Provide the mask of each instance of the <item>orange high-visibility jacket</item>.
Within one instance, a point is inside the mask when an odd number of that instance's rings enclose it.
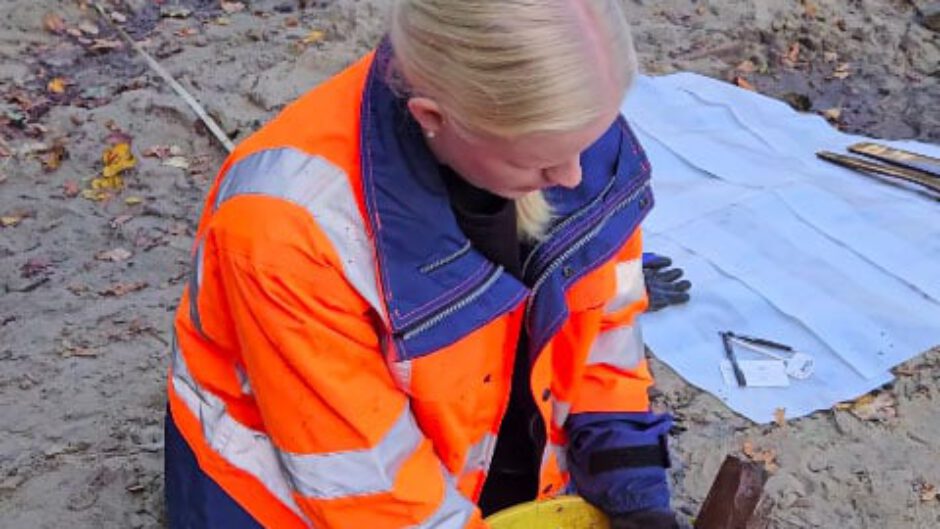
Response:
[[[652,383],[636,318],[646,307],[638,224],[652,206],[648,163],[624,120],[619,120],[583,157],[584,180],[577,188],[547,190],[559,220],[525,261],[525,284],[479,254],[457,227],[437,165],[385,78],[390,52],[387,44],[289,106],[280,116],[241,144],[227,160],[207,198],[194,245],[193,272],[176,314],[173,357],[168,386],[170,418],[206,476],[263,526],[279,528],[457,528],[485,526],[474,504],[481,490],[509,396],[513,360],[522,326],[526,326],[531,359],[531,390],[547,428],[539,496],[562,494],[569,482],[566,460],[582,457],[569,444],[573,419],[583,416],[592,428],[621,414],[650,418],[647,390]],[[643,441],[626,445],[654,445],[664,435],[669,423],[659,415]],[[575,479],[578,489],[592,490],[590,471]],[[618,468],[617,452],[608,450],[602,465]]]

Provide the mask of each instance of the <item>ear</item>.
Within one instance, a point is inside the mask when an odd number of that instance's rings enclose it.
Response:
[[[426,97],[412,97],[407,101],[407,106],[412,116],[418,123],[425,132],[437,134],[441,129],[444,122],[444,117],[441,107],[433,100]]]

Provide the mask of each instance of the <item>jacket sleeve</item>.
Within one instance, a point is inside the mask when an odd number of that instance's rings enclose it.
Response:
[[[395,528],[403,527],[457,529],[484,527],[477,508],[457,491],[430,443],[417,424],[406,395],[396,387],[381,353],[380,338],[381,321],[370,306],[346,280],[341,263],[321,232],[304,218],[283,214],[291,205],[271,205],[270,214],[278,217],[231,222],[242,227],[222,233],[209,233],[226,302],[248,386],[281,465],[270,471],[284,473],[294,500],[313,526],[326,529]],[[285,240],[284,232],[296,231],[296,238]],[[228,208],[219,215],[234,215],[237,208]],[[276,243],[245,243],[281,239]]]
[[[653,381],[644,355],[645,349],[637,318],[647,307],[647,299],[642,270],[642,248],[641,235],[638,229],[616,256],[616,295],[605,308],[600,333],[592,345],[580,389],[567,422],[569,471],[578,493],[608,514],[614,515],[643,510],[668,510],[670,496],[665,469],[669,466],[666,440],[672,421],[670,415],[652,413],[647,392]]]

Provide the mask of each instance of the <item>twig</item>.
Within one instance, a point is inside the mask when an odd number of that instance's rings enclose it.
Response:
[[[187,104],[228,152],[234,150],[235,146],[216,122],[206,111],[202,105],[178,82],[145,50],[119,26],[113,22],[103,7],[95,2],[94,7],[107,24],[119,34],[123,40],[129,44],[137,53],[143,57],[152,70],[156,72]]]

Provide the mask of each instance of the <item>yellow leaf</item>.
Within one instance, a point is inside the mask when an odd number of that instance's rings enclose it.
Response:
[[[778,426],[782,427],[786,425],[786,412],[785,408],[777,408],[774,412],[774,417],[775,421]]]
[[[130,205],[137,205],[143,203],[144,200],[141,197],[133,196],[125,199],[125,204]]]
[[[130,145],[126,143],[119,143],[106,150],[103,155],[103,161],[105,166],[102,174],[105,178],[109,178],[118,175],[124,171],[136,166],[136,160],[130,149]]]
[[[305,44],[315,44],[320,42],[324,40],[326,35],[324,31],[318,30],[313,30],[301,41]]]
[[[21,216],[2,216],[0,219],[0,226],[5,227],[14,227],[19,224],[23,217]]]
[[[57,77],[51,80],[50,80],[47,86],[49,92],[53,93],[60,94],[64,93],[66,86],[66,80],[60,77]]]
[[[96,190],[111,190],[120,191],[124,185],[123,179],[120,175],[116,174],[108,177],[100,177],[92,179],[91,184],[91,189]]]
[[[101,202],[107,200],[111,195],[106,191],[102,191],[91,189],[86,189],[81,192],[82,197],[88,200]]]

